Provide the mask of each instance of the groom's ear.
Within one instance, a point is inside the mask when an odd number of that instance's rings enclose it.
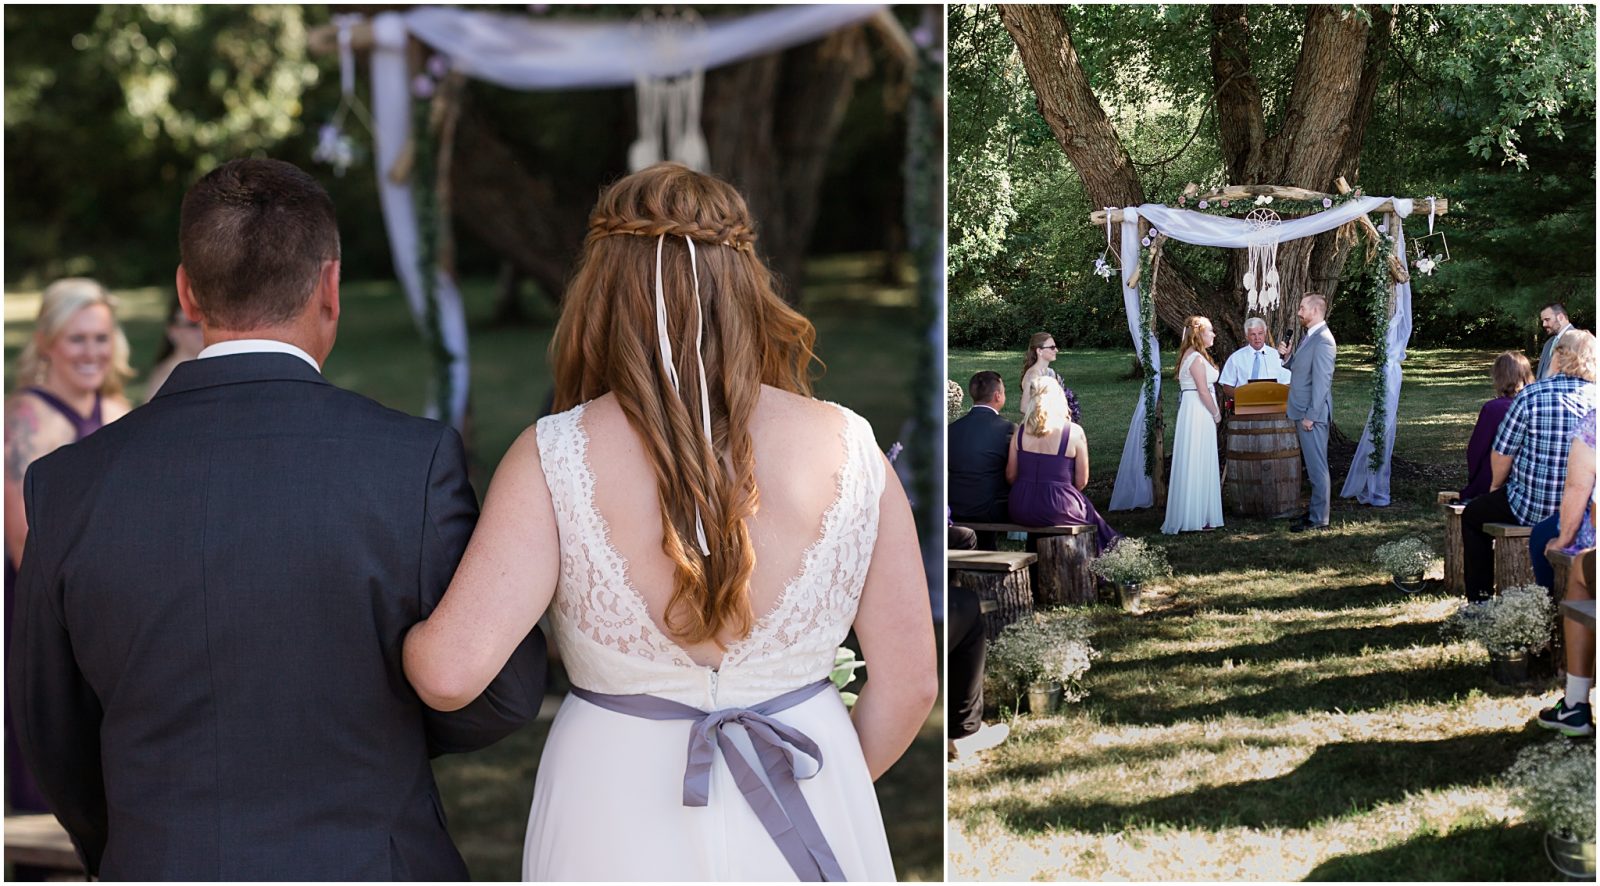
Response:
[[[187,319],[197,324],[203,323],[204,319],[195,299],[184,267],[181,263],[177,268],[175,283],[181,310]]]
[[[317,287],[314,297],[318,302],[318,308],[329,322],[338,322],[341,309],[339,286],[340,282],[340,261],[330,260],[322,263]]]

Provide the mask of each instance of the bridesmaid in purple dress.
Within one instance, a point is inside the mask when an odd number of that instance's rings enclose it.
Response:
[[[1089,478],[1089,452],[1082,428],[1071,421],[1063,387],[1046,375],[1030,380],[1030,410],[1015,433],[1009,452],[1006,476],[1012,484],[1009,500],[1009,514],[1013,522],[1025,526],[1048,526],[1068,524],[1088,524],[1096,527],[1097,554],[1122,537],[1099,516],[1093,504],[1081,490]]]
[[[55,282],[43,292],[34,334],[19,356],[14,375],[23,386],[5,401],[5,457],[4,480],[6,652],[9,657],[9,631],[15,575],[28,531],[21,486],[28,465],[62,445],[71,444],[126,414],[131,407],[122,392],[125,380],[131,376],[128,344],[115,317],[113,297],[95,281],[71,277]],[[13,812],[47,812],[47,806],[16,750],[8,703],[6,714],[6,793]]]
[[[1497,397],[1483,404],[1467,448],[1468,483],[1458,493],[1464,502],[1489,492],[1491,479],[1490,451],[1501,422],[1517,393],[1534,379],[1530,362],[1521,352],[1507,351],[1498,356],[1492,368],[1492,376]]]

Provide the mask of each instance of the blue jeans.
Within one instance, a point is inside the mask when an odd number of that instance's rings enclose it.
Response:
[[[1559,535],[1559,511],[1532,527],[1529,539],[1530,558],[1536,583],[1549,590],[1553,599],[1560,601],[1564,596],[1565,588],[1553,588],[1554,578],[1553,568],[1546,556],[1545,551],[1547,544]]]

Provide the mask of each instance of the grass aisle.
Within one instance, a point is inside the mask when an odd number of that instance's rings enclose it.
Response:
[[[1103,654],[1085,677],[1090,696],[1058,716],[1014,719],[1013,737],[976,766],[953,774],[949,793],[951,873],[958,879],[1544,880],[1554,875],[1543,858],[1540,829],[1522,822],[1500,780],[1521,746],[1555,739],[1531,723],[1547,696],[1502,692],[1489,683],[1484,652],[1446,637],[1439,628],[1457,601],[1432,592],[1410,597],[1392,589],[1369,558],[1378,543],[1416,534],[1443,551],[1443,526],[1432,505],[1435,491],[1464,483],[1464,445],[1487,389],[1488,352],[1414,351],[1407,363],[1396,452],[1415,463],[1395,484],[1393,506],[1377,510],[1335,498],[1331,531],[1307,536],[1289,533],[1288,523],[1233,517],[1220,532],[1161,537],[1157,510],[1107,515],[1118,530],[1165,545],[1176,574],[1144,616],[1131,616],[1106,606],[1094,609],[1094,644]],[[1082,401],[1085,427],[1098,470],[1089,491],[1103,507],[1137,392],[1137,381],[1119,379],[1130,363],[1126,352],[1077,352],[1056,364]],[[1356,437],[1366,413],[1367,370],[1346,347],[1335,382],[1336,423]],[[998,369],[1007,380],[1013,412],[1020,354],[952,353],[949,375],[964,383],[977,369]],[[1165,385],[1165,415],[1175,416],[1174,386]],[[1335,493],[1349,464],[1335,465]]]

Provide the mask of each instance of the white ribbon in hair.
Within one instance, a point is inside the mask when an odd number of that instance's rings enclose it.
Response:
[[[680,380],[674,365],[673,353],[668,331],[662,268],[665,233],[658,236],[655,278],[655,303],[659,350],[665,374],[675,393],[682,399]],[[701,423],[708,449],[711,444],[712,434],[708,392],[702,347],[704,323],[698,280],[696,250],[691,237],[684,235],[690,258],[696,313],[695,346],[699,378]],[[708,557],[710,553],[698,504],[695,511],[695,527],[697,540],[702,554]]]

